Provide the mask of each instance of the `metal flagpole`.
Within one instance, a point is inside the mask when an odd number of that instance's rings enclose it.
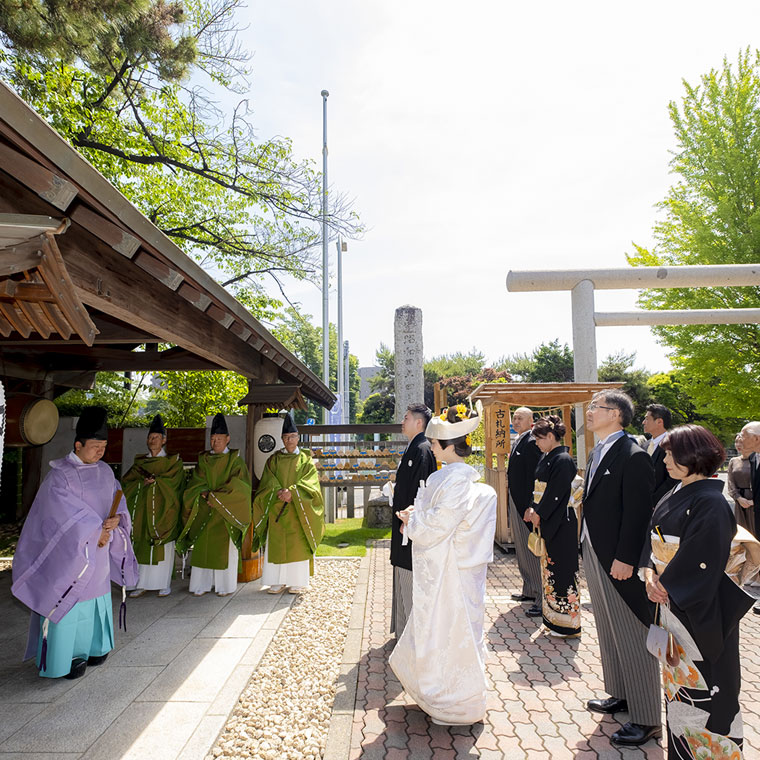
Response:
[[[345,242],[339,237],[336,242],[337,252],[337,329],[337,368],[338,392],[341,402],[341,407],[344,411],[346,400],[346,393],[344,377],[343,334],[343,311],[342,288],[342,253],[347,247]],[[342,410],[341,415],[341,423],[345,424],[346,416]]]
[[[322,206],[322,244],[323,260],[322,264],[323,272],[322,295],[323,361],[323,382],[329,389],[330,385],[329,329],[329,292],[328,269],[328,241],[327,222],[328,200],[327,169],[327,158],[328,154],[327,141],[327,99],[329,95],[328,90],[322,90],[321,95],[323,99],[323,183]],[[323,422],[328,423],[328,409],[323,409]]]
[[[349,370],[349,341],[345,340],[343,344],[344,372],[344,388],[346,396],[346,399],[344,407],[344,424],[348,424],[350,421],[350,393]]]

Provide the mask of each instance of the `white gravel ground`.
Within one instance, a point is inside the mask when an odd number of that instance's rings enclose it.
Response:
[[[337,679],[345,641],[360,560],[316,560],[310,589],[297,600],[269,646],[207,760],[254,758],[265,760],[319,760],[323,755],[329,726]]]

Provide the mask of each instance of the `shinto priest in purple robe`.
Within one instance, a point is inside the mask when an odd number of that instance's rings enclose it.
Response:
[[[24,525],[14,559],[12,594],[32,610],[28,644],[25,659],[36,655],[40,674],[48,677],[73,676],[75,662],[94,660],[89,664],[98,664],[113,647],[113,616],[111,604],[111,581],[124,589],[138,580],[137,562],[130,541],[131,521],[123,495],[117,506],[118,526],[109,531],[103,530],[119,487],[111,468],[98,457],[93,463],[80,458],[83,443],[107,440],[104,410],[84,409],[78,425],[74,452],[50,463],[51,468],[40,487]]]

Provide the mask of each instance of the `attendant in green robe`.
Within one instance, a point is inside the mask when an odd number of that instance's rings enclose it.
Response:
[[[223,414],[217,414],[212,422],[210,442],[212,450],[200,454],[198,463],[190,478],[183,497],[183,528],[177,542],[177,550],[184,555],[192,546],[192,568],[189,591],[197,596],[201,596],[214,588],[219,596],[229,595],[236,590],[239,565],[239,552],[244,534],[251,521],[251,478],[246,465],[236,449],[229,449],[229,433]]]
[[[156,590],[161,597],[171,594],[171,579],[174,571],[175,541],[181,529],[182,494],[185,486],[185,478],[182,461],[178,455],[167,456],[165,449],[167,432],[160,414],[153,418],[147,437],[148,454],[136,455],[133,465],[122,479],[122,486],[132,520],[132,542],[139,565],[139,578],[136,589],[131,592],[130,597],[139,597],[149,590]]]
[[[265,545],[262,587],[268,587],[268,593],[279,594],[286,586],[293,595],[308,589],[310,575],[313,575],[313,555],[324,534],[324,506],[318,474],[309,453],[299,449],[299,433],[292,418],[289,414],[284,421],[282,435],[284,448],[274,454],[267,460],[254,501],[255,536],[259,545]]]

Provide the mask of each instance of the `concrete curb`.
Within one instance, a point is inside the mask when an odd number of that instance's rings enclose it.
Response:
[[[369,582],[370,561],[374,551],[374,543],[368,549],[367,553],[361,560],[349,621],[347,635],[342,657],[323,760],[347,760],[351,749],[351,736],[358,681],[358,669],[363,649],[364,624]]]

